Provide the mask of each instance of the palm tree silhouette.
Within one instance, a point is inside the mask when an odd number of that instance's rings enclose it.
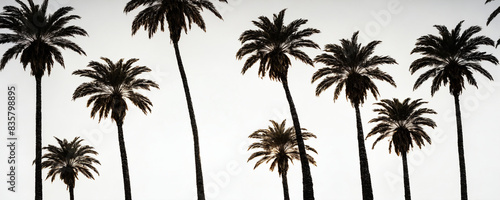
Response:
[[[86,96],[90,96],[87,102],[87,108],[92,104],[91,117],[94,118],[97,114],[100,120],[107,117],[111,111],[111,119],[115,121],[118,129],[118,137],[122,166],[125,196],[125,200],[131,200],[131,191],[127,157],[123,133],[123,125],[126,112],[128,108],[126,99],[130,100],[137,107],[146,114],[151,111],[152,102],[145,96],[135,91],[139,89],[144,89],[149,91],[151,87],[159,88],[157,84],[150,80],[137,78],[136,76],[143,73],[152,71],[148,67],[142,66],[132,66],[139,59],[130,59],[125,62],[122,58],[114,64],[109,58],[100,58],[106,63],[100,63],[92,60],[88,65],[91,69],[74,70],[73,75],[94,79],[90,82],[86,82],[77,87],[73,95],[73,100]]]
[[[417,89],[423,83],[430,78],[433,78],[431,88],[431,95],[438,91],[441,86],[449,84],[449,88],[450,94],[454,96],[457,123],[458,147],[461,187],[461,196],[462,200],[467,200],[467,187],[465,161],[463,139],[461,114],[460,110],[459,97],[465,87],[465,82],[477,87],[477,82],[473,75],[474,71],[478,72],[490,80],[494,80],[491,74],[480,65],[480,61],[487,61],[496,65],[498,62],[497,58],[490,54],[477,50],[481,45],[494,46],[494,41],[485,36],[472,37],[482,29],[478,26],[472,26],[461,33],[462,20],[451,32],[444,25],[437,25],[433,26],[439,31],[439,37],[431,34],[419,38],[416,43],[416,47],[412,50],[411,54],[419,53],[425,56],[413,61],[409,69],[412,74],[425,67],[431,68],[419,76],[414,85],[413,90]]]
[[[28,64],[31,66],[31,75],[35,77],[36,85],[35,144],[35,200],[42,200],[42,176],[41,172],[42,142],[42,117],[41,82],[46,70],[49,76],[54,63],[54,60],[64,67],[64,60],[60,48],[65,49],[69,49],[85,56],[85,52],[78,45],[67,39],[69,37],[73,37],[77,35],[84,36],[88,35],[86,31],[75,25],[67,26],[68,22],[81,18],[76,15],[67,15],[74,9],[71,7],[63,7],[58,9],[52,14],[47,14],[48,0],[44,0],[41,5],[34,4],[33,0],[28,0],[29,6],[19,0],[16,0],[20,7],[8,6],[4,6],[4,12],[0,13],[0,29],[7,29],[13,33],[0,33],[0,44],[11,43],[15,44],[4,53],[0,62],[0,70],[4,69],[8,61],[14,57],[17,58],[20,54],[20,60],[25,70]]]
[[[46,179],[51,178],[52,183],[58,175],[63,182],[67,185],[67,190],[69,188],[70,200],[74,200],[74,192],[75,182],[79,173],[83,174],[86,178],[94,179],[92,172],[93,171],[99,175],[99,173],[93,165],[94,163],[100,165],[100,162],[91,155],[99,155],[91,146],[80,144],[83,140],[76,136],[70,143],[66,139],[62,140],[56,137],[55,138],[60,146],[49,145],[43,149],[49,151],[42,156],[42,159],[46,159],[42,163],[42,168],[49,168],[49,169]]]
[[[187,33],[188,27],[190,30],[192,22],[206,32],[206,27],[201,12],[204,8],[215,14],[218,18],[222,19],[222,17],[213,4],[207,0],[186,0],[182,1],[174,0],[131,0],[125,5],[124,12],[127,13],[141,6],[147,6],[134,18],[132,25],[132,36],[143,26],[148,32],[149,39],[153,36],[159,28],[163,33],[165,22],[167,23],[171,40],[173,44],[180,73],[185,93],[193,135],[195,159],[196,177],[197,190],[198,200],[205,200],[203,177],[200,154],[199,138],[196,120],[187,78],[182,61],[178,44],[183,29]],[[219,1],[227,3],[227,0],[219,0]]]
[[[289,195],[287,179],[287,172],[289,168],[289,161],[293,164],[293,160],[300,160],[300,153],[297,147],[297,141],[294,127],[285,128],[286,123],[284,119],[280,125],[275,120],[269,120],[273,124],[272,128],[270,125],[267,129],[260,129],[252,133],[249,137],[250,138],[259,140],[259,142],[254,142],[249,146],[248,150],[255,149],[259,149],[259,151],[253,153],[248,159],[249,161],[255,158],[261,158],[255,163],[254,169],[264,162],[267,163],[271,162],[270,170],[273,171],[278,165],[278,172],[282,179],[283,191],[285,200],[290,200]],[[305,129],[302,129],[302,134],[304,141],[312,137],[317,138],[314,134],[309,132]],[[307,153],[307,159],[311,164],[316,165],[314,158]],[[305,144],[305,148],[310,151],[317,153],[315,149]]]
[[[421,98],[410,102],[410,97],[401,102],[395,98],[391,100],[387,99],[380,100],[382,101],[374,104],[382,107],[373,110],[380,116],[369,121],[369,123],[377,123],[375,127],[369,132],[366,138],[379,134],[378,138],[373,142],[372,150],[378,142],[385,138],[389,138],[389,154],[394,146],[395,153],[402,156],[404,178],[405,200],[411,200],[410,186],[407,159],[407,154],[414,143],[420,148],[425,145],[425,140],[431,145],[431,139],[424,130],[422,126],[427,126],[432,128],[436,128],[436,124],[432,119],[421,116],[425,114],[437,114],[434,110],[426,108],[420,108],[420,106],[426,103]]]
[[[357,41],[359,32],[355,32],[350,40],[344,39],[340,40],[342,45],[332,44],[326,44],[325,49],[326,53],[319,55],[315,58],[315,62],[319,62],[329,66],[320,69],[313,74],[312,82],[323,79],[317,86],[316,91],[317,96],[334,84],[337,84],[334,93],[334,102],[339,96],[345,86],[346,96],[350,101],[356,112],[358,146],[359,150],[360,168],[363,199],[368,200],[373,199],[373,195],[370,174],[364,141],[364,137],[359,106],[363,104],[368,94],[369,90],[376,99],[379,94],[378,88],[372,80],[374,79],[388,82],[396,88],[396,84],[390,75],[380,70],[378,66],[384,64],[397,64],[395,60],[388,56],[372,56],[374,49],[382,41],[373,41],[364,46]]]
[[[268,72],[270,80],[275,80],[282,83],[290,108],[291,114],[293,121],[300,154],[300,159],[302,168],[304,200],[310,200],[314,199],[313,184],[308,160],[298,117],[288,85],[287,73],[291,63],[288,54],[303,62],[312,66],[314,62],[306,53],[299,49],[303,47],[320,48],[317,44],[310,40],[304,38],[321,31],[313,28],[308,28],[299,30],[300,26],[305,24],[309,20],[303,19],[298,19],[285,26],[284,22],[285,8],[278,15],[274,14],[272,22],[268,17],[260,16],[258,21],[252,21],[254,25],[258,27],[258,30],[247,30],[242,33],[239,39],[243,45],[238,51],[236,55],[237,59],[241,59],[246,55],[250,54],[245,63],[242,70],[242,75],[259,60],[259,65],[258,74],[262,79]]]

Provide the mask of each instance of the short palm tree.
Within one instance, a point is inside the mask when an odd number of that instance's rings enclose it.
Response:
[[[463,20],[450,32],[444,25],[437,25],[433,26],[439,31],[439,37],[431,34],[420,37],[416,42],[416,46],[411,53],[421,53],[423,57],[413,61],[409,69],[412,74],[425,67],[431,68],[419,76],[414,85],[413,90],[417,89],[423,83],[430,78],[433,78],[431,88],[431,96],[443,85],[445,86],[449,84],[449,93],[454,96],[457,126],[459,163],[460,168],[461,194],[462,200],[467,200],[467,188],[466,173],[464,151],[462,127],[461,115],[460,110],[459,97],[465,87],[466,80],[470,84],[477,87],[477,83],[472,72],[478,72],[493,81],[492,75],[480,65],[480,61],[487,61],[496,65],[498,62],[497,58],[490,54],[477,50],[481,46],[494,46],[494,41],[485,36],[472,36],[482,30],[479,26],[472,26],[460,33]]]
[[[290,200],[289,195],[287,177],[287,172],[289,168],[289,161],[293,164],[293,160],[300,160],[300,154],[298,149],[295,131],[294,127],[285,128],[286,124],[284,119],[280,125],[276,121],[270,120],[273,126],[270,126],[266,129],[260,129],[252,133],[248,138],[257,139],[260,141],[252,143],[247,150],[258,149],[259,151],[253,153],[248,159],[249,161],[255,158],[261,158],[255,163],[254,169],[264,162],[267,163],[271,162],[270,170],[273,171],[278,165],[278,172],[282,179],[283,191],[285,200]],[[305,129],[301,129],[303,130],[302,134],[304,141],[312,137],[317,138],[314,134],[309,132]],[[308,160],[311,164],[316,165],[314,158],[308,154],[307,156]],[[305,144],[306,149],[315,153],[318,153],[315,149]]]
[[[409,97],[401,102],[395,98],[393,100],[385,99],[381,100],[381,102],[375,104],[382,107],[373,110],[380,116],[369,121],[369,123],[377,123],[375,127],[369,132],[366,138],[379,134],[378,138],[373,142],[372,150],[378,142],[385,138],[389,138],[389,153],[391,153],[391,149],[394,148],[396,154],[402,156],[404,178],[405,200],[411,200],[410,186],[407,159],[407,154],[414,143],[420,148],[424,145],[426,140],[431,145],[431,139],[424,130],[422,126],[427,126],[432,128],[436,128],[436,124],[432,119],[421,116],[425,114],[437,114],[434,110],[426,108],[420,108],[421,105],[428,103],[418,99],[411,102]]]
[[[178,44],[183,30],[187,33],[188,27],[190,30],[192,22],[203,30],[207,29],[201,13],[205,8],[215,14],[218,18],[222,19],[222,17],[213,4],[213,3],[207,0],[130,0],[124,8],[124,12],[127,13],[142,6],[147,7],[134,18],[132,25],[132,36],[142,27],[148,31],[149,39],[153,36],[159,28],[164,31],[165,22],[167,23],[171,40],[173,44],[178,65],[185,93],[193,135],[195,159],[196,179],[198,200],[205,200],[203,178],[200,153],[199,139],[197,125],[186,73],[185,72]],[[227,3],[227,0],[219,0],[219,1]]]
[[[4,69],[8,61],[15,57],[16,59],[20,54],[20,60],[25,70],[29,63],[31,70],[31,75],[35,77],[36,85],[35,144],[35,200],[42,200],[42,175],[41,171],[42,143],[42,117],[41,82],[46,70],[49,76],[54,63],[54,60],[64,67],[64,60],[60,49],[69,49],[85,56],[85,52],[76,44],[66,38],[78,35],[83,36],[87,36],[87,32],[78,26],[66,26],[70,21],[81,18],[76,15],[67,15],[74,9],[71,7],[63,7],[58,9],[52,14],[47,13],[48,0],[44,0],[41,5],[34,4],[33,0],[28,0],[28,5],[20,0],[16,0],[20,7],[12,6],[4,6],[4,12],[0,13],[0,29],[6,29],[12,33],[0,33],[0,44],[10,43],[15,44],[4,53],[0,62],[0,70]]]
[[[78,177],[79,173],[83,174],[86,178],[94,179],[92,172],[93,171],[99,175],[99,171],[92,165],[101,163],[91,155],[99,155],[91,146],[80,144],[83,140],[76,136],[70,143],[67,139],[61,140],[55,136],[55,138],[60,146],[49,145],[43,149],[49,151],[42,156],[42,159],[46,159],[42,163],[42,168],[48,168],[49,170],[46,179],[51,178],[52,183],[57,176],[67,185],[67,190],[69,188],[70,200],[74,200],[74,192],[75,182]]]
[[[128,108],[126,99],[130,100],[137,107],[146,114],[151,111],[152,102],[145,96],[135,91],[141,89],[150,90],[151,87],[155,88],[159,88],[157,84],[151,80],[136,78],[140,74],[151,71],[148,67],[142,66],[132,66],[139,59],[130,59],[125,62],[122,58],[114,64],[110,59],[102,57],[101,59],[106,63],[100,63],[95,61],[91,61],[88,66],[92,69],[77,70],[72,73],[79,76],[91,78],[92,82],[86,82],[77,87],[73,95],[73,100],[86,96],[90,96],[87,102],[87,108],[92,104],[91,117],[94,118],[97,114],[99,121],[103,118],[108,117],[111,111],[111,119],[115,121],[118,129],[118,137],[122,166],[125,196],[125,200],[131,200],[131,191],[127,157],[123,133],[123,125],[126,112]]]
[[[394,80],[390,75],[380,70],[378,66],[384,64],[397,64],[395,60],[388,56],[372,56],[374,49],[382,41],[373,41],[364,46],[357,41],[359,32],[355,32],[350,40],[344,39],[340,40],[342,45],[332,44],[326,44],[325,49],[326,53],[319,55],[315,58],[315,62],[323,63],[328,66],[320,69],[313,74],[312,82],[322,79],[317,86],[316,91],[317,96],[334,84],[337,84],[334,93],[334,102],[338,97],[345,86],[346,98],[350,101],[356,112],[358,146],[359,150],[360,168],[363,199],[368,200],[373,199],[373,195],[366,151],[364,140],[361,117],[359,108],[367,97],[369,90],[376,99],[379,94],[378,88],[372,80],[378,80],[385,81],[396,87]]]
[[[306,24],[308,20],[304,19],[299,19],[292,21],[289,25],[284,24],[284,19],[285,9],[274,15],[272,21],[268,18],[264,16],[260,16],[258,21],[251,21],[260,29],[243,31],[239,39],[242,44],[236,55],[237,59],[241,59],[250,54],[243,66],[242,75],[252,66],[260,60],[258,73],[261,78],[269,74],[269,78],[282,83],[290,108],[291,114],[293,121],[299,150],[302,169],[304,200],[310,200],[314,199],[313,184],[306,152],[304,144],[297,112],[288,86],[288,69],[291,65],[291,61],[289,55],[309,65],[313,65],[312,59],[304,52],[300,48],[308,47],[311,48],[320,48],[317,44],[310,40],[304,38],[321,31],[313,28],[308,28],[299,30],[300,26]]]

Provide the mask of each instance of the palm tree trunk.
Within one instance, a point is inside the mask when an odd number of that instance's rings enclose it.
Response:
[[[309,162],[307,156],[303,138],[297,112],[288,86],[287,78],[288,77],[284,76],[281,81],[283,85],[289,105],[292,118],[294,125],[298,146],[299,150],[302,169],[303,183],[303,200],[314,200],[314,195],[312,178],[310,170]]]
[[[197,190],[198,200],[205,200],[204,187],[202,169],[201,163],[200,148],[198,135],[198,131],[196,122],[194,110],[189,89],[187,77],[183,66],[181,57],[178,45],[178,41],[174,41],[173,43],[180,73],[182,80],[186,98],[189,113],[191,124],[193,134],[194,148],[195,158],[196,176]]]
[[[459,99],[459,94],[454,94],[455,105],[456,115],[457,127],[458,147],[459,161],[460,171],[461,193],[461,198],[462,200],[466,200],[468,199],[467,190],[466,171],[465,160],[464,150],[463,137],[462,125],[460,108]]]
[[[122,166],[122,171],[124,184],[125,200],[131,200],[131,192],[130,181],[128,165],[126,150],[123,134],[123,130],[122,125],[123,127],[123,122],[119,121],[116,121],[116,122],[118,129],[118,138],[120,151]]]
[[[282,177],[282,181],[284,196],[284,200],[290,200],[289,196],[289,192],[287,180],[287,172],[283,172],[281,175]]]
[[[402,152],[403,171],[404,175],[404,182],[405,196],[405,200],[411,200],[410,185],[409,179],[409,175],[407,161],[407,152]]]
[[[42,169],[41,165],[42,149],[42,109],[41,86],[41,82],[42,76],[35,76],[36,84],[36,128],[35,132],[36,138],[35,136],[36,142],[35,140],[36,145],[35,150],[36,151],[35,158],[35,200],[42,200],[43,195],[42,192]]]
[[[362,189],[363,200],[373,200],[373,194],[369,169],[368,162],[365,145],[364,140],[364,135],[362,125],[361,117],[359,108],[359,104],[356,104],[355,107],[356,114],[357,130],[358,148],[359,150],[360,168],[361,177]]]
[[[70,200],[74,200],[74,186],[70,186],[69,188]]]

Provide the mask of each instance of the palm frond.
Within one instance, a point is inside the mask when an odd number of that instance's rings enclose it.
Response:
[[[421,53],[423,57],[413,61],[410,67],[410,72],[413,73],[428,66],[430,69],[419,76],[414,85],[414,89],[418,88],[421,84],[432,77],[431,93],[432,95],[439,90],[441,85],[448,86],[451,94],[461,94],[465,86],[465,80],[473,86],[477,85],[472,72],[476,71],[490,79],[493,77],[482,67],[479,62],[486,61],[496,65],[499,61],[495,56],[478,50],[480,46],[494,46],[494,41],[485,36],[476,36],[482,29],[478,26],[472,26],[461,32],[462,27],[464,20],[457,24],[455,28],[450,31],[444,25],[434,25],[438,29],[439,35],[428,35],[420,37],[417,41],[416,46],[411,53]]]
[[[65,140],[61,140],[55,136],[59,146],[50,145],[49,146],[42,148],[48,152],[41,156],[43,160],[41,167],[49,169],[46,179],[51,178],[52,183],[57,176],[66,184],[68,188],[74,188],[76,179],[78,179],[78,174],[81,173],[88,178],[94,179],[92,171],[99,175],[98,170],[92,165],[101,163],[91,155],[98,155],[98,154],[93,147],[86,145],[81,145],[82,139],[76,137],[71,141]]]
[[[297,142],[294,127],[286,127],[286,120],[284,120],[280,123],[270,119],[271,125],[265,129],[259,129],[252,133],[249,138],[260,140],[251,144],[248,148],[248,150],[257,149],[259,150],[251,154],[247,161],[257,158],[261,158],[255,163],[254,169],[262,164],[271,162],[270,169],[272,172],[277,166],[279,175],[286,172],[288,169],[288,162],[293,162],[293,160],[300,160],[299,151],[297,147]],[[310,138],[316,138],[316,135],[302,128],[303,139],[306,140]],[[305,144],[306,151],[311,151],[317,154],[317,150]],[[313,157],[307,154],[310,163],[317,165]]]
[[[244,64],[242,71],[243,74],[256,63],[259,63],[258,75],[262,78],[268,75],[271,80],[283,81],[281,80],[287,76],[288,70],[291,65],[290,56],[302,62],[312,66],[314,61],[303,51],[299,48],[320,48],[317,44],[306,38],[321,31],[313,28],[300,29],[301,26],[307,23],[307,19],[297,19],[288,24],[284,24],[284,17],[286,9],[282,9],[278,14],[274,14],[272,20],[265,16],[261,16],[256,20],[251,22],[259,29],[253,30],[247,30],[242,33],[239,38],[242,46],[236,53],[236,58],[240,60],[249,55]]]
[[[421,99],[412,100],[407,98],[401,102],[399,99],[393,98],[395,99],[382,99],[380,102],[373,104],[381,107],[374,109],[374,112],[378,113],[378,117],[371,119],[368,123],[377,123],[368,134],[366,138],[379,134],[372,146],[373,149],[377,143],[385,138],[389,138],[389,153],[394,148],[396,154],[398,155],[402,152],[408,152],[414,143],[420,148],[424,145],[424,140],[431,144],[431,139],[425,132],[423,129],[424,125],[435,129],[436,124],[432,119],[422,116],[425,114],[437,114],[434,110],[427,108],[421,108],[419,107],[427,103]]]
[[[327,65],[328,67],[320,69],[312,75],[312,82],[322,79],[316,88],[316,96],[333,85],[337,84],[334,94],[334,100],[336,100],[345,86],[346,94],[346,98],[351,101],[352,106],[362,104],[367,96],[369,90],[376,99],[380,95],[377,87],[371,79],[385,81],[396,87],[395,82],[391,76],[378,68],[379,65],[388,64],[397,64],[396,60],[388,56],[373,56],[375,47],[381,43],[380,41],[373,41],[364,46],[358,43],[358,38],[359,32],[354,32],[350,40],[344,39],[340,39],[340,45],[334,44],[326,44],[324,50],[326,52],[316,57],[314,61]]]
[[[166,0],[131,0],[125,5],[124,12],[126,13],[130,12],[142,6],[146,7],[136,15],[132,23],[132,36],[142,27],[147,31],[150,39],[155,34],[158,29],[165,31],[165,24],[167,24],[170,32],[170,37],[172,41],[177,42],[180,38],[180,32],[184,29],[187,34],[187,30],[191,28],[192,22],[205,31],[206,27],[203,17],[201,15],[201,11],[206,9],[213,13],[218,18],[222,19],[221,15],[217,10],[214,4],[207,0],[190,0],[186,1]],[[220,2],[228,2],[225,0],[220,0]]]
[[[152,103],[147,97],[135,91],[139,89],[150,90],[151,87],[156,88],[160,87],[153,81],[145,79],[137,79],[136,76],[143,73],[152,71],[148,67],[142,66],[132,66],[139,59],[130,59],[124,62],[124,59],[121,59],[114,64],[110,59],[103,57],[102,60],[106,63],[101,63],[94,61],[89,62],[88,67],[91,69],[83,69],[74,71],[72,75],[77,75],[83,77],[91,78],[93,81],[84,83],[77,87],[73,94],[73,100],[86,96],[90,96],[87,102],[87,107],[92,105],[91,117],[98,115],[99,119],[106,118],[110,112],[113,120],[122,122],[128,108],[125,99],[128,99],[137,107],[146,114],[151,111]]]

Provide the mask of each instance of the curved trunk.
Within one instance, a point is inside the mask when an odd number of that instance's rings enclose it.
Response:
[[[41,82],[42,76],[35,76],[36,84],[36,120],[35,141],[36,145],[35,150],[36,151],[35,156],[35,200],[42,200],[43,195],[42,192],[42,169],[41,165],[42,149],[42,111],[41,86]]]
[[[70,200],[74,200],[74,187],[70,186],[69,188]]]
[[[290,200],[289,196],[289,192],[287,180],[287,172],[285,172],[281,174],[282,178],[282,182],[284,195],[284,200]]]
[[[182,80],[186,98],[189,113],[191,124],[193,134],[194,148],[195,158],[196,178],[197,188],[198,200],[205,200],[204,187],[201,160],[198,133],[194,110],[190,94],[187,77],[184,70],[178,45],[178,41],[174,41],[173,43],[180,73]]]
[[[365,145],[364,140],[364,135],[362,125],[361,117],[359,108],[359,104],[356,104],[355,107],[356,114],[357,132],[358,147],[359,151],[360,167],[361,178],[362,188],[362,192],[363,200],[373,200],[373,194],[369,169],[368,162]]]
[[[454,94],[455,106],[456,113],[457,129],[457,137],[459,160],[460,172],[461,194],[461,200],[466,200],[468,199],[467,190],[466,171],[465,160],[464,149],[463,138],[462,125],[460,107],[459,100],[459,96],[458,94]]]
[[[405,196],[405,200],[411,200],[410,185],[409,179],[409,175],[407,161],[407,152],[402,152],[403,171],[404,175],[404,182]]]
[[[131,191],[129,174],[127,157],[124,139],[123,134],[123,130],[122,125],[123,127],[123,122],[116,121],[116,122],[118,129],[118,138],[120,151],[122,166],[123,181],[124,183],[125,200],[131,200]]]
[[[314,200],[314,195],[312,178],[310,170],[309,161],[308,161],[305,147],[304,142],[301,131],[301,129],[298,117],[292,97],[288,86],[287,77],[282,77],[281,81],[283,85],[286,95],[289,104],[296,135],[299,150],[302,169],[303,183],[303,200]]]

